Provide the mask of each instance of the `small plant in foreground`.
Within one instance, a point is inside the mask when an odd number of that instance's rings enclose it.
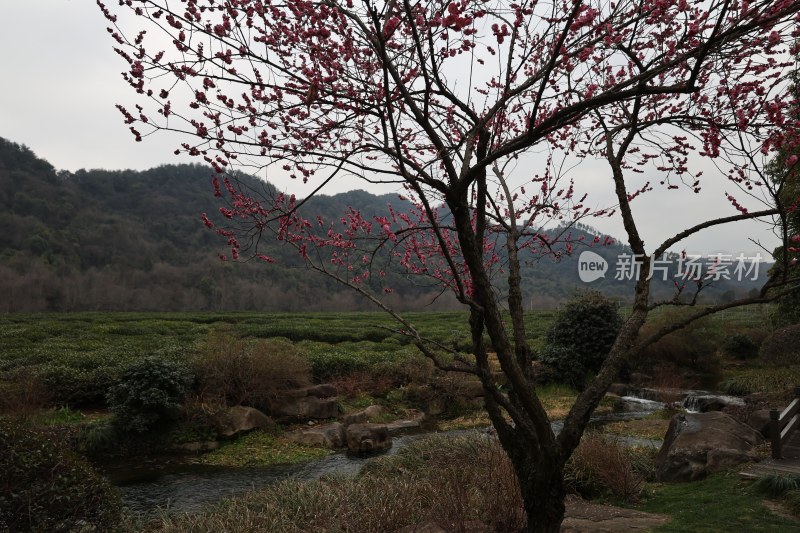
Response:
[[[800,490],[800,476],[791,476],[776,474],[771,474],[758,479],[753,486],[754,489],[771,497],[780,497],[789,492]]]
[[[800,516],[800,490],[789,490],[784,495],[784,505],[791,513],[795,515]]]
[[[115,531],[121,518],[121,504],[113,488],[82,459],[65,450],[63,445],[18,423],[0,419],[0,473],[0,531],[35,532]]]

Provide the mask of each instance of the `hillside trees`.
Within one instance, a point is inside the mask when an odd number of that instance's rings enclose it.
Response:
[[[440,368],[477,375],[484,386],[486,409],[516,470],[528,519],[526,531],[558,531],[564,512],[563,466],[579,442],[591,414],[623,364],[661,336],[686,324],[673,323],[644,339],[637,336],[651,309],[649,267],[680,240],[711,226],[780,214],[775,185],[761,175],[762,159],[794,140],[798,124],[784,112],[792,98],[782,78],[791,37],[796,37],[799,5],[793,1],[624,0],[620,2],[391,1],[143,1],[123,0],[114,12],[100,2],[117,50],[128,66],[123,78],[140,97],[134,107],[118,106],[136,141],[156,130],[182,131],[187,137],[178,149],[203,159],[215,170],[215,194],[226,201],[218,216],[205,216],[205,223],[223,236],[229,247],[224,259],[258,258],[268,264],[277,260],[259,251],[262,240],[272,236],[297,252],[308,268],[350,287],[398,319],[400,329]],[[581,393],[557,436],[539,400],[523,318],[520,265],[532,258],[572,251],[568,232],[561,235],[562,252],[542,230],[552,221],[571,223],[589,216],[621,216],[637,265],[633,312],[624,322],[600,371]],[[439,284],[469,309],[473,344],[470,355],[452,351],[420,336],[413,326],[384,302],[391,270]],[[318,216],[297,196],[238,183],[235,170],[256,166],[270,178],[285,177],[317,185],[316,192],[335,179],[401,186],[411,208],[374,217],[351,208],[333,217]],[[697,191],[705,179],[728,181],[731,214],[689,227],[654,248],[646,249],[630,204],[641,194],[662,194],[673,189]],[[581,191],[602,162],[612,200],[607,207],[594,208]],[[494,350],[509,383],[499,390],[491,376],[487,355]],[[770,299],[765,289],[755,297],[697,311],[688,321],[723,308]],[[508,320],[492,281],[502,279]],[[704,159],[720,168],[701,180]],[[571,165],[592,170],[566,172]]]

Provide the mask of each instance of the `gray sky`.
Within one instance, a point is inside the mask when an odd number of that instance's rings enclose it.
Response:
[[[146,169],[161,164],[191,161],[172,154],[179,140],[163,134],[147,137],[142,143],[136,143],[115,107],[117,103],[132,105],[135,97],[119,75],[126,65],[112,50],[113,42],[106,31],[106,22],[93,0],[3,0],[0,4],[0,19],[4,24],[0,35],[3,81],[0,85],[0,137],[26,145],[57,168],[73,171],[81,168]],[[636,201],[634,206],[645,234],[643,239],[650,250],[668,236],[709,217],[737,214],[724,199],[724,192],[732,188],[710,171],[706,175],[703,194],[696,195],[658,189]],[[727,228],[714,230],[688,240],[685,249],[698,253],[726,252],[735,255],[741,252],[751,254],[758,250],[746,237],[758,238],[770,249],[777,243],[759,223],[739,223]],[[610,201],[611,180],[603,167],[585,167],[574,174],[580,192],[587,188],[591,194],[588,204],[600,206]],[[589,224],[618,237],[624,235],[620,221],[616,220],[585,220]],[[326,192],[333,193],[350,188],[362,188],[359,183],[344,183]],[[752,203],[751,209],[762,208]]]

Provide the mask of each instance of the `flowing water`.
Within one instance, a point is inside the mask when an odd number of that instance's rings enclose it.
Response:
[[[157,458],[151,461],[125,462],[107,466],[106,473],[113,483],[118,486],[124,503],[133,513],[143,517],[152,516],[161,508],[176,513],[194,513],[206,510],[222,499],[238,495],[287,479],[312,480],[327,475],[355,476],[371,458],[338,452],[329,456],[298,465],[239,468],[206,466],[188,463],[180,459],[171,458]],[[592,418],[592,424],[598,426],[616,420],[641,418],[656,410],[663,408],[665,404],[631,397],[624,398],[626,409],[622,412]],[[393,446],[382,455],[394,455],[410,443],[431,434],[429,433],[393,437]],[[619,438],[626,445],[661,445],[650,440]],[[480,430],[455,430],[447,433],[453,435],[480,434]],[[562,422],[553,422],[553,429],[557,432],[561,430]]]
[[[326,457],[297,465],[237,468],[208,466],[188,463],[173,459],[155,459],[151,462],[121,463],[106,467],[106,474],[118,488],[124,504],[135,514],[142,516],[154,515],[160,507],[176,513],[194,513],[209,509],[213,504],[223,499],[261,488],[285,479],[314,480],[326,475],[356,476],[371,457],[352,455],[342,452],[338,452]],[[399,436],[393,438],[393,447],[380,455],[393,455],[410,443],[431,433]],[[448,434],[480,433],[476,430],[459,430]]]

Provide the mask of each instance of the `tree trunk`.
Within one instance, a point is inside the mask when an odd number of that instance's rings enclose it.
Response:
[[[563,466],[555,462],[550,462],[540,458],[536,459],[529,456],[519,464],[514,460],[515,469],[517,474],[527,516],[527,523],[522,533],[558,533],[565,515],[565,506],[564,501],[566,494],[563,479]]]

